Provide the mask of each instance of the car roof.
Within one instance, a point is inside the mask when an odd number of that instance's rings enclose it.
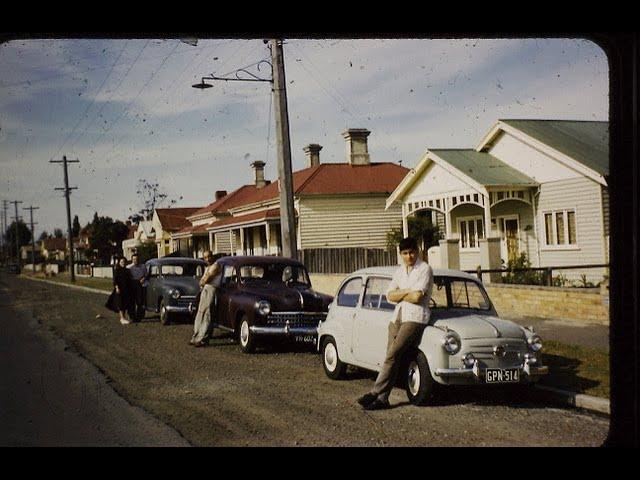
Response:
[[[370,276],[378,275],[392,277],[399,265],[394,266],[386,266],[370,267],[357,270],[350,274],[349,276],[363,275]],[[450,276],[462,278],[478,282],[479,280],[477,276],[459,270],[449,269],[433,268],[433,272],[434,276]]]
[[[165,257],[161,258],[151,259],[146,262],[147,264],[162,265],[171,265],[187,263],[194,263],[201,264],[206,263],[202,260],[189,257]]]
[[[226,256],[218,259],[217,262],[222,264],[235,266],[252,265],[265,265],[269,264],[290,265],[303,266],[303,264],[296,260],[289,258],[273,256]]]

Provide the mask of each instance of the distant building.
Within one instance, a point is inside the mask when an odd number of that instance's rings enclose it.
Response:
[[[164,257],[172,252],[171,247],[171,233],[175,233],[190,224],[186,217],[201,208],[199,207],[186,207],[182,208],[159,208],[155,209],[152,220],[152,228],[154,232],[154,238],[158,251],[158,258]]]

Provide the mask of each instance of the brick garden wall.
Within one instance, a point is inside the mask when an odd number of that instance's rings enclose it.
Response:
[[[496,308],[499,315],[512,318],[533,317],[555,319],[564,319],[584,321],[586,323],[609,324],[609,300],[607,288],[568,288],[497,284],[485,284],[487,291]],[[315,290],[326,294],[335,295],[340,284],[346,276],[341,274],[330,275],[326,274],[310,274],[312,284]]]

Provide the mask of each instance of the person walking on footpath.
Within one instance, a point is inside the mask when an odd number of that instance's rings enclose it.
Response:
[[[120,317],[120,323],[126,325],[132,323],[126,318],[127,312],[131,311],[131,305],[133,301],[131,289],[131,272],[126,267],[127,263],[125,257],[120,257],[116,262],[113,275],[113,281],[114,289],[107,301],[105,306],[112,311],[119,313]]]
[[[388,301],[396,304],[388,329],[388,341],[386,355],[384,362],[372,389],[357,400],[360,405],[366,410],[375,410],[390,408],[388,399],[396,380],[400,363],[405,352],[410,348],[418,344],[430,317],[429,300],[431,296],[433,285],[433,270],[428,264],[420,259],[416,240],[412,238],[403,238],[398,245],[403,262],[394,274],[386,293]]]
[[[210,332],[212,311],[215,299],[215,290],[219,287],[222,270],[220,264],[214,261],[214,257],[211,251],[205,251],[203,256],[207,266],[199,282],[201,287],[200,298],[197,312],[194,323],[194,332],[189,344],[199,348],[207,345],[210,336]]]
[[[132,263],[127,267],[130,271],[132,280],[131,285],[132,299],[130,312],[129,310],[131,320],[138,323],[144,316],[144,288],[146,285],[146,275],[147,271],[145,265],[139,263],[139,256],[137,252],[132,254]]]

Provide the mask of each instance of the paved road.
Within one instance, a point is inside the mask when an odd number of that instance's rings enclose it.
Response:
[[[9,292],[3,277],[0,283],[0,350],[2,354],[0,365],[0,446],[189,446],[188,442],[175,431],[140,408],[132,406],[112,389],[106,377],[92,364],[69,350],[64,341],[55,336],[34,319],[26,305],[17,303]]]
[[[244,355],[228,335],[216,335],[211,348],[195,349],[187,345],[192,326],[186,323],[162,327],[154,317],[140,324],[121,326],[114,315],[104,309],[104,295],[65,288],[0,274],[0,289],[4,289],[2,318],[9,314],[26,322],[33,318],[65,339],[66,344],[99,367],[111,381],[110,385],[130,403],[147,411],[182,434],[194,446],[346,445],[369,446],[389,445],[438,446],[514,445],[595,446],[605,441],[609,424],[608,419],[545,403],[535,391],[519,389],[452,389],[442,392],[434,404],[425,408],[408,405],[404,392],[396,388],[390,398],[394,409],[365,413],[354,400],[370,387],[374,374],[354,370],[346,381],[336,382],[329,380],[322,371],[320,356],[311,351],[286,347],[276,348],[253,355]],[[45,369],[40,363],[35,370],[45,379],[60,370],[51,363]],[[7,337],[16,334],[3,327],[3,353],[11,342]],[[96,430],[84,429],[87,444],[96,442]],[[15,377],[26,378],[21,369],[14,360]],[[91,415],[85,422],[102,427],[102,419],[94,421]],[[25,424],[12,426],[14,432],[21,432]],[[56,383],[73,382],[73,374]],[[153,434],[144,436],[163,444]]]

